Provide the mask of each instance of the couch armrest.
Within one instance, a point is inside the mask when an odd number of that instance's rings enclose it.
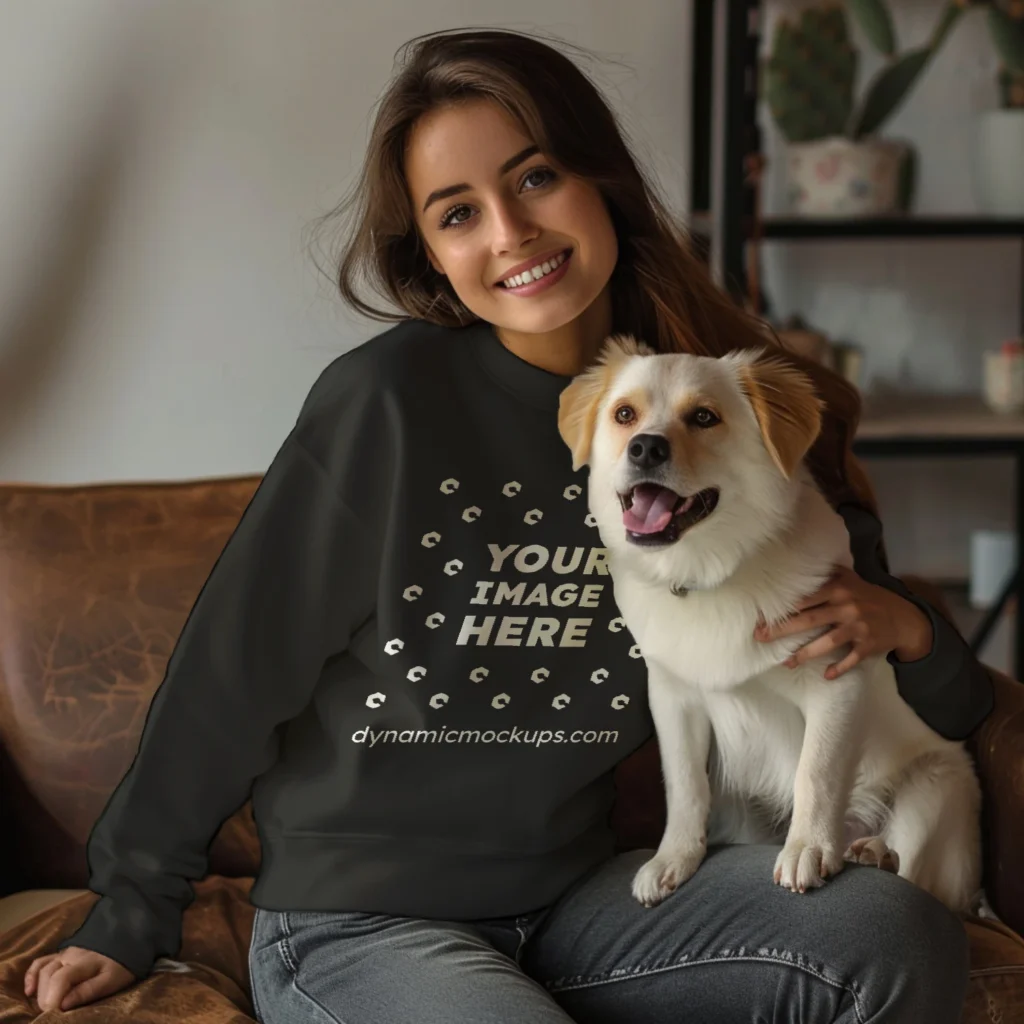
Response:
[[[1020,867],[1024,862],[1024,684],[986,666],[993,680],[995,703],[993,711],[966,743],[976,763],[983,794],[984,886],[993,908],[1003,921],[1020,933],[1024,933],[1024,872]],[[910,590],[928,602],[951,623],[956,624],[940,589],[923,578],[907,575],[902,580]]]
[[[967,744],[977,764],[983,792],[983,826],[985,861],[985,888],[993,908],[1003,921],[1020,933],[1024,933],[1024,786],[1024,684],[990,668],[995,692],[995,707]]]

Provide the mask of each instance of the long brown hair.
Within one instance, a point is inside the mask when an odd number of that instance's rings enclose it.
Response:
[[[659,192],[631,154],[626,133],[588,75],[556,47],[528,34],[492,29],[469,29],[428,34],[410,40],[399,51],[397,73],[380,99],[361,173],[346,200],[315,224],[315,233],[339,215],[352,216],[333,278],[346,304],[371,319],[397,323],[414,317],[443,326],[461,327],[479,320],[458,298],[447,279],[432,268],[418,231],[404,173],[405,150],[410,131],[420,117],[441,106],[478,98],[492,100],[513,116],[539,148],[570,173],[592,182],[602,193],[618,238],[620,256],[610,282],[614,333],[631,333],[659,351],[717,356],[734,349],[767,346],[808,373],[826,405],[822,431],[809,456],[810,469],[833,504],[852,499],[876,511],[872,488],[849,448],[861,412],[858,391],[837,373],[780,347],[771,327],[742,309],[714,283],[706,267],[695,254],[686,229],[673,218]],[[363,299],[356,284],[358,278],[399,310],[381,310]]]

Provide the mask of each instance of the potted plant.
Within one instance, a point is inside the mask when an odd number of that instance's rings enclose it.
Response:
[[[999,89],[1000,108],[982,114],[979,122],[974,179],[976,198],[983,211],[989,214],[1024,217],[1024,0],[992,0],[985,4],[989,34],[1000,61],[997,84]]]
[[[847,5],[831,2],[804,8],[796,19],[781,18],[774,29],[771,53],[764,67],[764,90],[771,114],[786,140],[788,193],[791,210],[796,214],[825,217],[873,216],[908,211],[912,202],[917,154],[908,142],[878,137],[877,133],[902,103],[963,11],[959,3],[950,1],[945,7],[927,45],[899,53],[891,15],[883,0],[848,0]],[[858,103],[854,98],[859,56],[848,35],[847,6],[867,39],[887,60],[868,85]]]

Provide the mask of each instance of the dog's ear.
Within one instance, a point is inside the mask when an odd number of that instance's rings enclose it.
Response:
[[[765,446],[784,476],[790,478],[818,436],[824,404],[818,396],[810,379],[806,374],[781,359],[765,356],[749,364],[739,364],[740,384],[748,398],[758,423]]]
[[[559,405],[558,426],[560,434],[572,452],[574,472],[588,463],[598,410],[605,393],[624,363],[634,356],[655,354],[653,349],[629,335],[611,335],[605,341],[595,361],[572,381],[561,393]]]

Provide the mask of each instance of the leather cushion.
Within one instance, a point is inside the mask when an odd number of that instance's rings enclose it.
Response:
[[[167,660],[196,597],[258,484],[259,476],[161,484],[62,486],[7,485],[0,488],[0,782],[4,795],[3,832],[19,837],[14,849],[7,848],[3,874],[19,888],[81,888],[88,882],[84,847],[93,824],[133,759],[150,701],[163,676]],[[225,824],[212,849],[210,871],[229,876],[252,876],[258,870],[259,848],[248,805]]]

